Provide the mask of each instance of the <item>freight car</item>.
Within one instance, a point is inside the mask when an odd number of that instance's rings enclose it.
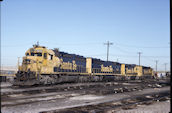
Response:
[[[153,71],[150,67],[138,66],[134,64],[122,64],[117,62],[105,61],[99,59],[93,58],[87,58],[79,55],[64,53],[66,52],[61,52],[57,49],[51,50],[43,46],[35,45],[33,47],[26,51],[25,55],[23,58],[22,65],[18,67],[18,72],[16,73],[16,77],[14,81],[14,85],[24,85],[45,84],[55,84],[65,82],[78,82],[99,81],[108,81],[121,80],[130,79],[130,77],[139,77],[144,75],[145,74],[148,76],[152,76]]]

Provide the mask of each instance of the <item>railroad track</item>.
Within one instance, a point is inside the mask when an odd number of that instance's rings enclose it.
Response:
[[[54,90],[56,91],[71,90],[80,89],[92,87],[99,87],[104,86],[102,87],[111,86],[116,86],[124,83],[110,82],[96,82],[94,83],[78,83],[62,84],[50,86],[46,86],[32,87],[19,87],[11,86],[0,88],[2,89],[1,94],[2,95],[16,94],[23,93],[31,93],[32,91],[32,94],[35,90],[35,92],[48,91]],[[129,85],[136,85],[132,83],[132,84]]]
[[[89,112],[98,113],[114,113],[122,109],[125,110],[137,108],[137,106],[144,105],[149,105],[154,103],[155,102],[170,100],[170,92],[168,91],[161,91],[163,92],[155,93],[145,94],[141,95],[137,95],[127,98],[122,99],[117,101],[108,102],[92,105],[83,106],[79,107],[70,108],[59,110],[54,110],[39,112],[42,113],[64,113],[68,112],[73,113],[91,113]]]
[[[159,88],[151,89],[153,88],[145,89],[144,89],[140,91],[135,91],[119,93],[114,94],[100,95],[85,93],[87,94],[82,94],[78,92],[69,92],[65,94],[61,93],[63,97],[61,97],[50,99],[50,97],[46,97],[49,99],[35,102],[29,102],[21,104],[17,104],[16,103],[16,101],[12,103],[17,105],[11,106],[2,106],[2,111],[10,113],[13,112],[13,113],[18,112],[23,112],[25,111],[31,113],[39,112],[46,113],[54,113],[58,112],[59,113],[68,112],[72,112],[77,111],[77,113],[84,112],[89,112],[93,110],[95,112],[106,111],[119,109],[120,107],[124,109],[131,108],[131,107],[139,104],[157,100],[161,100],[161,99],[169,97],[170,87],[168,86],[166,87]],[[23,101],[27,101],[25,98]],[[34,97],[32,99],[35,101]]]
[[[116,93],[128,92],[133,91],[140,90],[144,88],[140,86],[135,84],[125,84],[127,85],[119,84],[109,83],[102,86],[98,85],[96,86],[95,84],[87,87],[83,86],[75,87],[75,89],[71,88],[68,87],[68,89],[66,88],[62,90],[52,89],[54,88],[50,89],[49,88],[43,91],[41,90],[32,90],[15,93],[14,92],[11,94],[5,94],[1,95],[2,99],[1,99],[2,101],[1,106],[13,106],[20,105],[37,102],[41,101],[52,100],[56,99],[72,97],[72,96],[88,94],[104,95]],[[101,88],[102,90],[99,89]]]
[[[29,93],[34,93],[34,92],[36,93],[48,91],[60,91],[67,90],[82,89],[92,87],[102,87],[111,86],[115,85],[113,86],[124,85],[143,85],[148,84],[150,88],[151,87],[157,87],[159,83],[159,81],[152,80],[150,81],[143,81],[139,80],[135,81],[135,80],[133,81],[128,81],[112,82],[101,82],[85,83],[70,83],[54,85],[46,86],[41,86],[25,87],[11,86],[9,85],[5,86],[1,86],[1,96],[6,95],[12,94]],[[161,84],[164,85],[166,85],[166,83]]]
[[[148,89],[157,91],[159,89],[168,87],[166,83],[159,85],[157,81],[152,82],[146,81],[130,81],[126,82],[119,82],[95,83],[91,83],[71,84],[66,84],[51,86],[36,87],[22,88],[13,87],[13,91],[2,89],[1,96],[1,106],[3,111],[12,112],[17,111],[19,112],[26,111],[29,109],[33,110],[33,112],[43,112],[41,111],[47,112],[52,111],[58,109],[62,108],[66,109],[69,107],[64,107],[60,105],[64,105],[67,103],[60,103],[63,102],[67,102],[71,100],[73,101],[77,100],[78,97],[85,98],[86,98],[86,102],[85,99],[83,104],[81,100],[74,106],[69,103],[69,105],[67,104],[66,106],[76,107],[82,105],[87,106],[87,104],[90,105],[95,104],[94,101],[92,103],[92,101],[90,102],[89,98],[93,98],[93,100],[96,98],[99,99],[107,97],[107,101],[98,101],[97,104],[106,103],[112,100],[111,96],[117,98],[115,97],[126,98],[124,99],[129,98],[129,94],[130,95],[144,91]],[[48,111],[45,110],[46,106],[47,105],[52,105],[49,109]],[[27,109],[24,106],[32,106]],[[53,105],[59,106],[59,108],[57,108]],[[35,105],[36,106],[38,107],[34,109]],[[94,97],[89,97],[89,96],[93,96]]]

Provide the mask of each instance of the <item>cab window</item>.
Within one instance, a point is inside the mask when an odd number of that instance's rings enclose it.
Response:
[[[53,55],[50,55],[50,60],[53,60]]]
[[[29,53],[26,53],[26,56],[29,56]]]
[[[47,53],[44,53],[44,59],[47,59]]]
[[[42,56],[42,53],[35,53],[35,56]]]
[[[31,56],[34,56],[34,53],[31,53]]]
[[[53,55],[49,54],[48,55],[48,60],[53,60]]]
[[[31,53],[31,56],[42,56],[42,53]]]

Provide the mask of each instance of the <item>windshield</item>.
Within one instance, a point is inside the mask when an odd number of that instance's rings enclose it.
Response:
[[[42,53],[31,53],[31,56],[42,56]]]

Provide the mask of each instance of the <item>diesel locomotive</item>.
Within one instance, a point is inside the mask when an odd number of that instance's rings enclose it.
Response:
[[[87,58],[79,55],[62,52],[57,49],[47,49],[46,47],[38,45],[33,45],[33,47],[27,50],[22,60],[22,64],[18,66],[18,70],[13,84],[16,85],[25,85],[46,84],[55,84],[65,82],[85,82],[106,81],[124,80],[129,79],[139,79],[145,77],[153,77],[153,69],[150,67],[143,66],[139,66],[134,64],[124,64],[117,62],[108,61],[104,61],[99,59],[89,57]]]

